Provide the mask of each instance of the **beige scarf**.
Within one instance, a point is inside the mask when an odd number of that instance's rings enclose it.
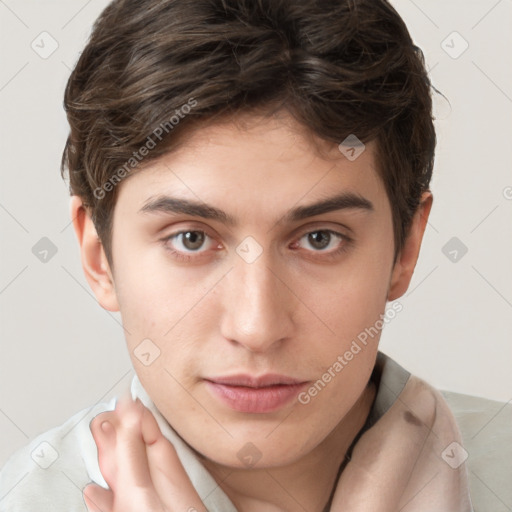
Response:
[[[374,425],[364,432],[354,445],[348,461],[342,471],[332,499],[331,507],[325,509],[336,512],[472,512],[465,461],[468,453],[463,449],[459,430],[452,413],[441,394],[419,378],[410,376],[396,400]]]

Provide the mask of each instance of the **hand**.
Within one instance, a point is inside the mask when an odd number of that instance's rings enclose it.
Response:
[[[99,467],[110,489],[105,489],[94,483],[85,487],[83,494],[89,512],[207,512],[205,507],[185,471],[172,444],[163,436],[153,415],[138,399],[135,403],[127,393],[118,402],[114,411],[103,412],[94,418],[90,426],[98,451]]]

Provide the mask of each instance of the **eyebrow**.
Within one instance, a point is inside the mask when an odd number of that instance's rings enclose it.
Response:
[[[139,213],[154,213],[161,212],[171,214],[184,214],[200,217],[217,221],[233,227],[237,225],[237,219],[226,212],[211,205],[204,203],[165,195],[150,198],[139,211]],[[278,224],[289,223],[299,221],[311,217],[333,211],[351,209],[349,210],[357,209],[370,212],[374,212],[374,207],[371,201],[357,194],[345,192],[311,204],[296,207],[287,212],[283,218],[278,221]]]

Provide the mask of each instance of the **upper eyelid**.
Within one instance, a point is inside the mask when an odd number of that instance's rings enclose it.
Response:
[[[295,234],[292,236],[298,236],[297,233],[301,233],[301,236],[306,233],[318,231],[330,231],[338,233],[343,236],[350,237],[350,235],[342,232],[344,230],[351,234],[354,232],[349,226],[338,222],[325,220],[317,220],[312,222],[313,225],[300,227],[293,230]],[[169,238],[183,232],[198,231],[204,232],[214,239],[215,237],[209,232],[216,231],[208,226],[205,227],[201,222],[199,226],[194,226],[193,224],[189,227],[182,228],[162,238]],[[336,225],[334,227],[330,226],[326,226],[326,224]],[[163,229],[159,231],[164,231]]]
[[[328,227],[318,227],[310,227],[300,231],[294,235],[295,237],[299,236],[301,237],[307,234],[316,232],[321,231],[325,231],[342,236],[348,238],[350,236],[334,228]],[[193,227],[191,228],[184,228],[177,231],[171,233],[163,237],[164,240],[172,238],[184,233],[191,232],[203,232],[211,238],[216,238],[210,234],[208,230],[203,228],[197,228]],[[348,227],[347,230],[351,231]]]

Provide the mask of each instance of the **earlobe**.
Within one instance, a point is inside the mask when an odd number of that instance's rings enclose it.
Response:
[[[114,285],[113,276],[101,242],[97,234],[96,229],[88,211],[79,196],[72,196],[70,202],[70,213],[72,220],[74,229],[79,243],[82,266],[86,278],[100,305],[105,309],[111,311],[119,311],[119,307]]]
[[[387,300],[391,301],[400,297],[407,291],[417,262],[424,233],[433,202],[433,197],[431,191],[427,191],[422,194],[420,204],[412,220],[408,236],[394,266],[388,290],[388,295]]]

